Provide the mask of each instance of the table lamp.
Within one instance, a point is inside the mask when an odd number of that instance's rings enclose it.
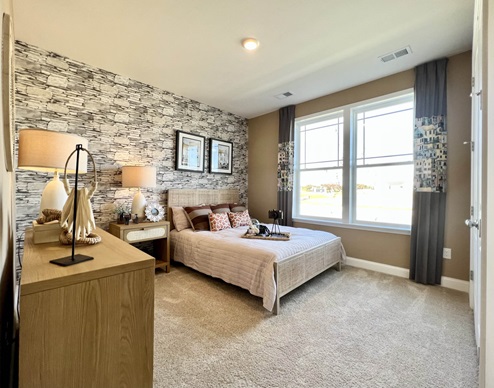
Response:
[[[67,199],[67,195],[62,182],[60,181],[58,172],[64,169],[67,159],[75,149],[77,144],[82,144],[86,149],[88,144],[87,140],[77,135],[43,129],[29,128],[29,129],[19,129],[18,168],[42,172],[54,172],[54,177],[44,188],[41,199],[39,217],[44,209],[53,209],[62,210]],[[79,173],[87,173],[87,155],[82,153],[79,162]],[[70,160],[67,166],[67,172],[74,173],[76,170],[76,160]]]
[[[135,195],[132,202],[131,213],[136,214],[140,219],[144,218],[144,211],[146,203],[146,200],[144,196],[141,192],[141,187],[146,187],[151,188],[156,187],[156,167],[148,166],[122,166],[122,187],[134,188],[138,188],[138,191]]]

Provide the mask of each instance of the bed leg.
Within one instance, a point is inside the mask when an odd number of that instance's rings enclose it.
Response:
[[[336,267],[336,269],[338,272],[341,271],[341,267],[342,267],[341,261],[339,261]]]
[[[273,315],[278,315],[280,310],[280,299],[277,295],[276,299],[275,304],[273,308],[273,312],[272,310]]]
[[[278,284],[279,280],[279,271],[277,263],[274,263],[274,275],[276,287],[276,298],[272,313],[275,315],[278,315],[280,310],[280,305],[279,286]]]

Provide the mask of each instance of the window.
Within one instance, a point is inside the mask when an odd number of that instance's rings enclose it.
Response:
[[[344,107],[317,115],[297,119],[295,123],[295,171],[294,218],[333,222],[344,224],[397,229],[410,229],[413,188],[413,93],[407,92]]]

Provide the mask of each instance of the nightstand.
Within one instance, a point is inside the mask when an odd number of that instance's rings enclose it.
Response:
[[[155,268],[163,268],[168,274],[170,271],[170,244],[169,239],[170,223],[167,221],[161,221],[157,222],[141,222],[137,224],[131,223],[129,225],[113,223],[110,223],[109,228],[109,232],[122,240],[131,244],[133,243],[149,241],[153,241],[156,261],[155,264]]]

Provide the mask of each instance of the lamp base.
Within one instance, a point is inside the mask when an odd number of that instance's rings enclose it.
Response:
[[[42,211],[45,209],[51,209],[62,210],[65,203],[68,197],[65,191],[62,181],[60,181],[58,171],[55,171],[53,179],[49,182],[48,182],[43,191],[41,199],[39,217],[43,216]]]
[[[51,260],[50,263],[65,267],[91,260],[95,259],[92,257],[80,254],[77,254],[73,256],[75,257],[69,256],[58,259]]]
[[[146,204],[146,200],[139,187],[138,192],[134,195],[132,203],[131,212],[132,217],[134,217],[136,213],[140,219],[144,219],[144,211]]]

